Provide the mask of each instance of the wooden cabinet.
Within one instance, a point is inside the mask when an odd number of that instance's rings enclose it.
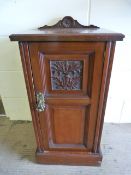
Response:
[[[111,71],[115,46],[115,41],[124,39],[124,34],[109,32],[92,25],[90,26],[84,26],[78,23],[77,21],[70,17],[66,17],[53,26],[44,26],[36,30],[22,34],[18,34],[10,35],[10,39],[13,41],[19,41],[21,56],[28,94],[36,138],[37,143],[36,158],[37,162],[48,164],[61,164],[84,165],[99,165],[102,159],[102,155],[100,149],[100,144],[103,122],[108,90]]]

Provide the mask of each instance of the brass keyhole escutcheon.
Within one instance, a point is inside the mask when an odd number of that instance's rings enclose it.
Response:
[[[36,101],[37,105],[36,106],[36,110],[39,112],[41,112],[45,110],[45,98],[43,93],[39,92],[37,92],[36,95]]]

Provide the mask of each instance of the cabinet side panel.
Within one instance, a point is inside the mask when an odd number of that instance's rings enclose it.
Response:
[[[26,85],[27,92],[29,101],[30,107],[32,118],[32,119],[35,133],[37,145],[37,147],[40,151],[41,150],[43,146],[42,145],[41,138],[40,140],[41,136],[41,133],[39,125],[38,117],[34,109],[35,95],[34,89],[33,86],[33,80],[31,67],[29,53],[28,47],[28,43],[24,42],[19,42],[19,46],[21,57],[21,58],[23,69]]]
[[[105,111],[106,105],[108,94],[109,86],[110,82],[110,78],[111,74],[113,61],[115,48],[115,42],[107,42],[106,46],[105,55],[104,65],[102,78],[101,87],[100,97],[99,102],[98,115],[96,127],[96,131],[94,143],[94,149],[93,147],[94,151],[93,149],[94,152],[98,152],[99,150],[101,138],[103,126],[104,120]]]

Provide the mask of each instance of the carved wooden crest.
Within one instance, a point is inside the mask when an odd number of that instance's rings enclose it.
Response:
[[[43,29],[58,28],[100,28],[98,27],[93,25],[85,26],[81,24],[76,20],[74,20],[71,16],[67,16],[65,17],[61,20],[56,23],[55,25],[49,26],[46,25],[39,28],[38,29],[42,30]]]

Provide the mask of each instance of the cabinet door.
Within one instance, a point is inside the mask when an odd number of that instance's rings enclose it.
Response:
[[[37,43],[29,43],[29,52],[31,60],[32,73],[35,92],[35,94],[40,92],[44,94],[45,100],[45,108],[43,112],[38,112],[39,116],[39,124],[40,128],[43,138],[43,146],[44,150],[57,150],[80,151],[92,151],[96,123],[99,98],[101,83],[104,56],[103,56],[105,46],[104,43],[90,42],[89,43],[83,42],[44,42],[39,42]]]

